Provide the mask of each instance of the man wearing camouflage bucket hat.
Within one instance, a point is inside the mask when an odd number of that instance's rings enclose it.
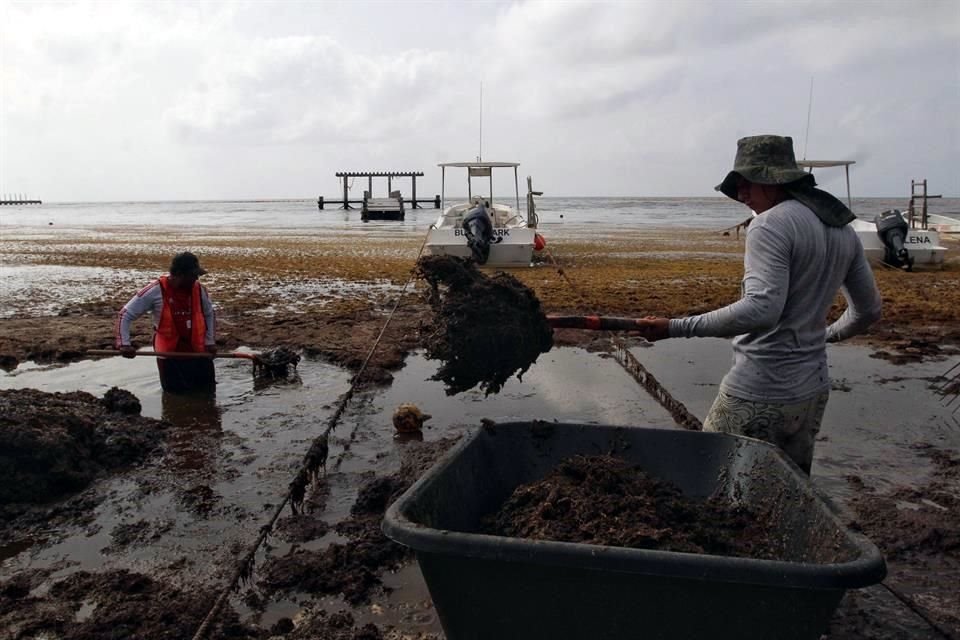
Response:
[[[715,189],[753,209],[754,217],[747,230],[741,298],[733,304],[705,314],[674,319],[649,317],[641,322],[640,334],[652,341],[674,337],[733,337],[734,361],[705,420],[704,429],[748,436],[775,443],[805,472],[810,474],[815,438],[819,430],[830,390],[825,343],[838,341],[863,332],[880,317],[881,299],[857,234],[848,224],[856,216],[831,194],[816,188],[814,177],[797,166],[791,137],[765,135],[740,138],[733,169]],[[840,318],[828,326],[825,318],[839,290],[843,293],[848,306]]]

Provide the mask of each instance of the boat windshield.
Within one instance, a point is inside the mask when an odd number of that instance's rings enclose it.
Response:
[[[526,226],[527,222],[521,213],[512,207],[500,203],[487,206],[488,200],[484,195],[474,195],[470,202],[464,202],[449,206],[441,215],[441,221],[439,226],[447,227],[452,226],[458,228],[469,211],[482,204],[486,206],[486,209],[494,228],[521,227]]]
[[[515,198],[516,210],[520,210],[518,174],[519,163],[505,162],[490,162],[478,161],[474,162],[456,162],[439,164],[442,171],[441,208],[446,210],[446,195],[445,191],[446,181],[446,168],[458,168],[467,170],[467,188],[468,198],[467,205],[475,201],[473,190],[473,179],[476,178],[481,180],[486,179],[488,187],[488,195],[484,200],[491,206],[496,206],[494,190],[493,170],[499,168],[512,168],[514,175]]]

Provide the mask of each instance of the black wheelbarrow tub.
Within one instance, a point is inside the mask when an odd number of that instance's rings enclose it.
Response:
[[[868,539],[844,526],[827,500],[816,490],[805,475],[775,447],[761,441],[722,434],[632,427],[537,422],[506,423],[476,430],[445,455],[387,510],[382,530],[390,538],[413,549],[448,640],[661,638],[665,639],[729,638],[738,640],[819,639],[846,589],[873,585],[883,579],[887,568],[878,550]],[[611,453],[624,458],[652,475],[676,484],[686,496],[705,498],[719,491],[773,521],[786,561],[778,561],[522,539],[478,534],[480,518],[497,510],[517,486],[540,479],[567,456]]]

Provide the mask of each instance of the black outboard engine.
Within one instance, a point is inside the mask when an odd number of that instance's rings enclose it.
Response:
[[[878,214],[874,221],[879,235],[883,243],[885,250],[884,262],[895,267],[904,267],[908,272],[912,270],[914,260],[904,245],[905,239],[909,228],[907,223],[902,216],[900,210],[892,209]]]
[[[493,225],[484,203],[478,203],[478,205],[467,212],[462,224],[467,239],[467,243],[477,264],[481,265],[485,264],[489,257],[490,245],[493,238]]]

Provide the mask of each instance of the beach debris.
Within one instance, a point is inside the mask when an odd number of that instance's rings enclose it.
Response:
[[[253,360],[253,369],[254,377],[266,379],[286,378],[289,374],[294,373],[301,358],[299,354],[286,347],[280,347],[256,354]]]
[[[292,513],[296,515],[302,512],[304,499],[306,495],[306,488],[310,479],[309,474],[306,468],[302,468],[289,486],[289,500]]]
[[[433,416],[424,413],[415,405],[411,403],[403,403],[396,408],[391,419],[396,430],[401,433],[409,433],[421,431],[425,421],[429,420]]]
[[[126,390],[113,386],[104,395],[101,401],[108,411],[120,413],[128,415],[140,415],[142,408],[140,401],[134,394]]]
[[[254,572],[256,556],[252,553],[248,553],[238,564],[238,568],[237,572],[238,580],[234,587],[235,592],[239,590],[241,586],[247,585],[251,582]]]
[[[326,476],[326,463],[329,451],[328,437],[328,433],[323,433],[313,441],[305,457],[305,467],[307,471],[311,485],[315,487],[319,484],[320,469]]]
[[[113,387],[100,398],[81,391],[50,393],[34,389],[0,389],[0,466],[3,470],[3,480],[0,484],[0,523],[7,524],[31,505],[41,505],[66,498],[85,489],[98,477],[119,472],[141,463],[162,450],[168,434],[168,424],[140,415],[140,402],[131,392]]]
[[[418,273],[430,286],[427,299],[434,311],[433,321],[428,325],[421,324],[421,335],[426,345],[426,357],[443,362],[432,379],[445,382],[447,396],[478,387],[487,395],[498,392],[506,381],[515,373],[519,380],[541,353],[549,351],[553,344],[553,332],[534,292],[509,273],[497,272],[490,276],[480,272],[472,260],[452,256],[422,256],[417,265]]]

